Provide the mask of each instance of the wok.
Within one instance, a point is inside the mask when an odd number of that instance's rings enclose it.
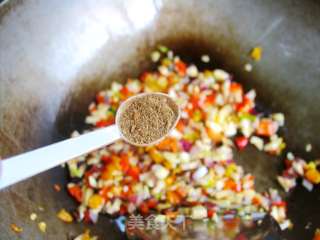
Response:
[[[111,1],[87,0],[51,1],[29,0],[4,1],[0,8],[0,156],[6,157],[49,144],[68,137],[73,130],[82,128],[88,105],[97,91],[107,87],[111,81],[124,81],[127,77],[137,76],[151,65],[147,54],[159,43],[169,46],[183,57],[197,62],[204,53],[210,54],[213,66],[221,67],[231,72],[236,80],[242,82],[248,89],[252,87],[257,90],[259,103],[266,109],[285,112],[287,128],[283,132],[289,149],[307,159],[312,159],[320,155],[320,112],[319,108],[320,70],[320,5],[319,1],[299,0],[268,1],[260,0],[179,0],[175,1],[157,0],[131,0]],[[80,223],[64,224],[54,215],[62,208],[71,209],[76,206],[64,190],[58,193],[51,187],[56,183],[64,185],[67,179],[66,169],[58,167],[0,192],[0,239],[70,239],[89,228],[102,239],[125,239],[110,217],[102,217],[97,225],[89,226]],[[300,186],[287,196],[289,207],[289,215],[294,224],[293,230],[281,232],[271,220],[253,229],[252,239],[311,239],[316,228],[320,226],[319,187],[310,192]],[[237,156],[239,162],[256,176],[259,190],[278,186],[274,178],[283,165],[281,159],[268,156],[250,148]],[[243,67],[249,60],[246,53],[255,45],[261,45],[265,51],[262,60],[254,65],[251,73],[244,72]],[[40,233],[37,224],[28,219],[31,212],[36,212],[40,219],[47,223],[47,234]],[[23,227],[24,231],[19,235],[9,230],[11,222]],[[313,144],[313,151],[307,154],[303,147],[309,142]],[[200,230],[202,239],[206,238],[206,227],[202,226]],[[140,234],[145,238],[154,239],[147,234]]]

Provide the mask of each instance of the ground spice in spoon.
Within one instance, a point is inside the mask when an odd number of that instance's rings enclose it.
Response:
[[[173,101],[172,99],[165,95],[159,94],[147,94],[140,97],[135,98],[126,105],[122,111],[119,120],[119,126],[124,137],[131,142],[140,145],[149,144],[161,138],[167,134],[173,126],[177,119],[179,114],[177,105]]]

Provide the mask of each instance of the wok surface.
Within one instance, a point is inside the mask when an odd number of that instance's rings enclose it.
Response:
[[[75,129],[82,129],[88,105],[97,91],[108,86],[112,80],[123,81],[128,77],[136,76],[149,67],[148,53],[159,43],[166,44],[182,56],[189,57],[197,63],[202,53],[209,53],[215,66],[223,67],[249,88],[254,87],[258,93],[258,101],[267,108],[285,113],[287,122],[284,133],[289,149],[309,159],[320,155],[319,93],[320,85],[320,26],[318,18],[320,14],[320,4],[316,1],[283,1],[243,0],[239,1],[225,0],[182,0],[174,1],[148,0],[94,1],[84,0],[80,2],[75,0],[64,1],[13,0],[3,3],[0,9],[0,156],[6,157],[45,145],[67,137]],[[55,217],[57,211],[63,208],[70,209],[75,207],[75,203],[68,197],[65,189],[57,194],[51,186],[56,183],[64,185],[67,179],[67,172],[61,168],[56,168],[0,192],[0,239],[68,239],[82,232],[88,227],[103,239],[119,239],[123,237],[112,221],[106,217],[100,218],[99,223],[93,227],[80,224],[64,224]],[[287,239],[310,239],[316,227],[320,227],[319,187],[312,194],[299,186],[289,197],[289,213],[296,227],[292,231],[273,235]],[[259,190],[269,186],[277,187],[275,176],[281,167],[281,161],[250,149],[238,156],[238,160],[257,177]],[[246,73],[242,66],[249,61],[247,54],[252,47],[259,44],[264,48],[262,61],[254,65],[253,72]],[[29,220],[29,215],[36,211],[41,219],[47,222],[48,230],[45,236],[39,232],[35,223]],[[22,226],[25,230],[20,236],[12,232],[8,226],[12,223]],[[307,155],[304,151],[304,145],[309,142],[313,144],[313,151]],[[38,210],[39,206],[45,207],[43,212]],[[309,228],[305,228],[308,222],[312,223]]]

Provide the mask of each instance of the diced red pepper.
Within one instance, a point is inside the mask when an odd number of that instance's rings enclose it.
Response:
[[[216,98],[216,94],[212,93],[213,94],[208,95],[205,100],[205,104],[209,105],[213,105],[215,102]]]
[[[151,208],[155,208],[157,206],[158,202],[155,198],[150,198],[152,199],[147,200],[148,207]]]
[[[85,172],[85,177],[87,177],[93,174],[94,173],[102,171],[100,170],[102,169],[96,166],[94,164],[89,170]]]
[[[120,163],[122,171],[126,173],[129,169],[130,167],[128,156],[126,154],[122,154],[121,157]]]
[[[261,200],[259,198],[255,197],[252,198],[252,203],[255,205],[260,205],[261,204]]]
[[[231,179],[227,179],[229,180],[226,180],[224,188],[227,189],[229,189],[233,191],[237,191],[237,184]]]
[[[99,120],[101,121],[96,122],[96,127],[97,127],[99,128],[108,126],[114,124],[114,118],[110,117],[112,118],[105,119]]]
[[[128,170],[127,174],[133,178],[135,180],[139,180],[140,170],[137,166],[131,166]]]
[[[178,187],[176,190],[176,192],[181,198],[185,198],[188,194],[188,193],[185,188],[181,187]]]
[[[109,191],[110,193],[111,188],[109,187],[104,187],[99,191],[99,195],[105,199],[105,200],[109,198],[108,195]]]
[[[189,101],[192,105],[194,109],[197,108],[199,108],[199,96],[195,95],[192,95]]]
[[[186,73],[187,67],[185,63],[180,60],[179,60],[175,62],[175,69],[178,73],[179,75],[184,76]]]
[[[239,136],[241,137],[236,137],[235,140],[236,145],[240,151],[241,150],[242,150],[247,146],[249,141],[247,140],[249,139],[243,136]]]
[[[105,97],[100,93],[99,92],[96,96],[96,99],[97,103],[104,103],[105,101]]]
[[[288,168],[284,170],[283,169],[282,175],[283,177],[294,178],[298,177],[298,175],[293,168],[289,167],[291,168]]]
[[[237,236],[236,236],[235,240],[248,240],[248,239],[244,233],[241,233]]]
[[[101,160],[106,164],[108,164],[112,162],[112,158],[111,157],[107,155],[103,155],[102,157],[101,155]]]
[[[257,128],[256,133],[261,136],[269,137],[276,133],[278,129],[278,124],[270,119],[264,118],[265,119],[261,119]]]
[[[125,96],[129,94],[129,91],[127,87],[123,87],[120,91],[121,94],[125,95]]]
[[[184,130],[186,125],[185,125],[184,121],[180,119],[176,126],[176,129],[181,132],[183,132],[183,130]]]
[[[171,191],[167,192],[167,198],[170,203],[174,205],[176,205],[180,204],[181,200],[180,196],[179,195],[179,194],[174,191]]]
[[[75,185],[76,186],[68,187],[68,191],[70,195],[80,203],[82,202],[82,196],[83,194],[81,188],[79,186]]]
[[[92,223],[92,218],[91,220],[89,210],[86,210],[84,213],[84,217],[83,221],[86,223]]]
[[[122,95],[122,99],[126,99],[132,95],[132,94],[127,87],[123,87],[120,91],[121,95]]]
[[[320,229],[317,229],[314,236],[313,240],[320,240]]]
[[[272,202],[272,206],[282,207],[286,207],[287,205],[288,204],[284,201],[278,201],[276,202]]]
[[[213,209],[209,208],[207,210],[207,214],[208,218],[212,218],[213,214],[214,216],[215,211]]]
[[[121,195],[120,195],[123,200],[129,200],[133,198],[135,196],[130,186],[128,186],[128,190],[127,191],[123,191],[122,189]]]
[[[147,80],[145,79],[152,73],[146,72],[142,73],[142,75],[140,76],[140,80],[143,81]]]
[[[142,202],[139,207],[140,212],[144,215],[148,214],[150,210],[148,204],[146,202]]]
[[[239,112],[250,112],[251,110],[254,106],[253,102],[252,101],[252,100],[245,96],[244,95],[243,101],[240,103],[236,104],[236,111]]]
[[[231,92],[235,92],[242,91],[242,85],[236,82],[231,82],[230,86],[230,90]]]
[[[287,159],[284,160],[284,161],[286,168],[290,168],[292,166],[292,162],[294,161]]]
[[[128,211],[127,206],[122,204],[120,207],[120,212],[119,210],[120,215],[124,215],[128,213]]]
[[[233,231],[239,226],[240,219],[238,218],[232,218],[234,219],[229,219],[224,221],[224,227],[226,230],[230,231],[234,230]]]

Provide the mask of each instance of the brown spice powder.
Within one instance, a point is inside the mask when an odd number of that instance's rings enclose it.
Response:
[[[173,126],[178,116],[178,108],[176,104],[168,97],[164,95],[153,94],[148,94],[136,98],[132,101],[128,103],[122,111],[121,115],[119,119],[119,126],[124,137],[128,139],[131,142],[137,144],[148,144],[153,142],[161,138],[166,135]]]

